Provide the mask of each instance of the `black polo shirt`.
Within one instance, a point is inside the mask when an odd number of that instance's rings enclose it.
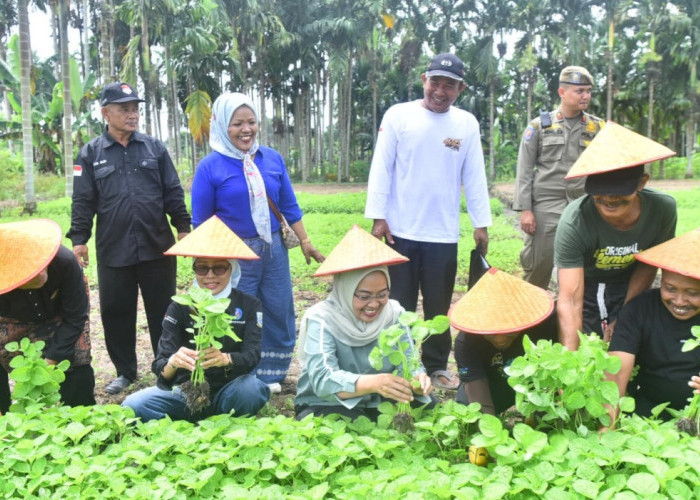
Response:
[[[154,138],[138,132],[133,132],[126,148],[114,139],[106,131],[82,148],[74,166],[74,178],[72,204],[71,227],[67,235],[74,245],[86,244],[91,235],[93,219],[96,215],[96,238],[97,260],[100,264],[112,267],[123,267],[164,257],[163,252],[173,245],[175,240],[165,215],[170,215],[170,221],[178,233],[189,232],[191,220],[185,205],[183,189],[172,161],[163,143]]]

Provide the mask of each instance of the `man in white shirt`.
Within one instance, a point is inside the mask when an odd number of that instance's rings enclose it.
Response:
[[[485,255],[488,248],[488,226],[492,224],[485,170],[478,122],[472,114],[452,106],[466,86],[464,82],[464,63],[454,54],[444,53],[434,57],[422,76],[424,99],[393,105],[385,114],[381,125],[370,171],[365,217],[374,219],[372,235],[383,239],[397,251],[409,258],[409,262],[391,267],[390,272],[392,286],[391,297],[399,301],[406,310],[416,311],[419,289],[422,295],[424,315],[428,319],[448,311],[455,281],[460,223],[461,186],[463,186],[476,243]],[[457,377],[446,370],[452,341],[449,329],[443,334],[430,337],[423,345],[422,361],[435,386],[446,389],[457,389]]]

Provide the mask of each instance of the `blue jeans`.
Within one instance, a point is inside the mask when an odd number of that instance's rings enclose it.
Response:
[[[242,240],[261,258],[257,260],[239,260],[242,275],[236,289],[257,297],[262,302],[263,316],[261,359],[255,370],[256,376],[267,384],[284,381],[289,368],[296,340],[296,328],[288,250],[283,244],[280,231],[272,233],[272,244],[267,244],[260,238],[249,238]]]
[[[127,406],[132,408],[137,416],[143,421],[162,419],[167,415],[173,420],[185,420],[194,421],[218,414],[227,414],[233,411],[235,416],[245,416],[254,415],[265,405],[269,398],[270,391],[266,384],[249,373],[238,377],[228,383],[212,395],[212,400],[210,406],[195,415],[188,410],[185,403],[185,398],[178,386],[171,391],[165,390],[155,387],[144,389],[130,395],[123,401],[122,406]]]

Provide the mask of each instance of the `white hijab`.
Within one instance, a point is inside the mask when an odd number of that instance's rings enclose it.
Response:
[[[228,298],[230,294],[232,289],[235,288],[239,281],[241,276],[241,271],[240,266],[237,259],[227,259],[232,266],[230,280],[224,289],[216,294],[213,294],[214,298]],[[195,275],[193,286],[199,288],[198,282]],[[195,264],[197,259],[195,257]]]
[[[357,347],[366,345],[377,339],[381,331],[396,323],[399,316],[404,310],[396,300],[389,300],[375,319],[370,322],[365,322],[357,318],[353,309],[353,296],[360,282],[368,275],[379,270],[386,276],[387,284],[390,288],[390,279],[386,265],[334,274],[333,290],[327,299],[309,308],[302,318],[300,326],[300,335],[298,357],[303,367],[305,359],[304,344],[305,346],[307,321],[311,319],[324,322],[329,333],[344,344]]]
[[[270,210],[263,178],[257,166],[254,162],[254,158],[259,146],[257,139],[257,135],[250,149],[246,153],[240,150],[231,142],[228,132],[229,123],[236,110],[242,106],[246,106],[251,109],[259,124],[259,116],[251,99],[243,93],[226,93],[220,95],[213,104],[210,125],[210,136],[209,143],[211,148],[223,155],[243,161],[244,177],[246,181],[249,193],[251,214],[258,235],[269,244],[272,240],[271,231]]]

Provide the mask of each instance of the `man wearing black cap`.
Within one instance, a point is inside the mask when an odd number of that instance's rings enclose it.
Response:
[[[152,347],[155,352],[161,333],[161,323],[175,291],[176,262],[174,256],[164,257],[162,253],[174,243],[173,233],[166,218],[167,214],[180,239],[190,231],[190,217],[185,207],[183,190],[171,159],[165,147],[159,140],[138,132],[140,99],[135,90],[126,82],[106,84],[101,93],[102,116],[107,124],[104,133],[83,147],[75,163],[71,227],[67,236],[72,240],[74,254],[83,268],[89,264],[87,242],[91,236],[93,219],[96,214],[96,242],[101,314],[107,350],[119,376],[104,389],[108,394],[117,394],[124,390],[137,377],[136,340],[136,310],[139,287],[142,295],[147,317]]]
[[[622,305],[648,288],[654,279],[657,269],[635,260],[635,254],[674,237],[677,218],[675,200],[670,196],[645,188],[649,176],[642,165],[607,170],[586,176],[585,190],[588,195],[576,200],[564,210],[555,236],[555,263],[558,269],[559,283],[559,298],[557,308],[560,326],[560,341],[571,350],[579,348],[578,331],[600,333],[608,340]],[[621,143],[619,149],[626,149]]]
[[[407,310],[416,311],[419,289],[422,295],[425,318],[447,313],[451,302],[457,266],[457,245],[459,238],[461,189],[463,185],[476,242],[485,254],[488,247],[487,227],[492,223],[478,121],[472,114],[452,106],[466,86],[464,82],[464,63],[454,54],[445,53],[434,56],[422,78],[424,94],[423,99],[392,106],[383,117],[371,166],[365,216],[374,220],[372,234],[378,238],[384,238],[395,250],[409,258],[409,262],[391,267],[392,295]],[[456,389],[459,383],[456,376],[445,371],[452,343],[449,330],[443,334],[432,336],[423,344],[422,361],[437,388]]]
[[[524,131],[519,150],[515,194],[513,204],[514,210],[520,211],[521,228],[525,234],[524,247],[520,255],[520,259],[526,281],[544,289],[548,288],[552,276],[555,232],[560,216],[567,204],[584,194],[582,179],[568,180],[563,179],[572,165],[604,124],[603,120],[585,111],[590,103],[593,78],[585,68],[577,66],[567,66],[560,72],[558,94],[561,100],[558,108],[534,119]]]

